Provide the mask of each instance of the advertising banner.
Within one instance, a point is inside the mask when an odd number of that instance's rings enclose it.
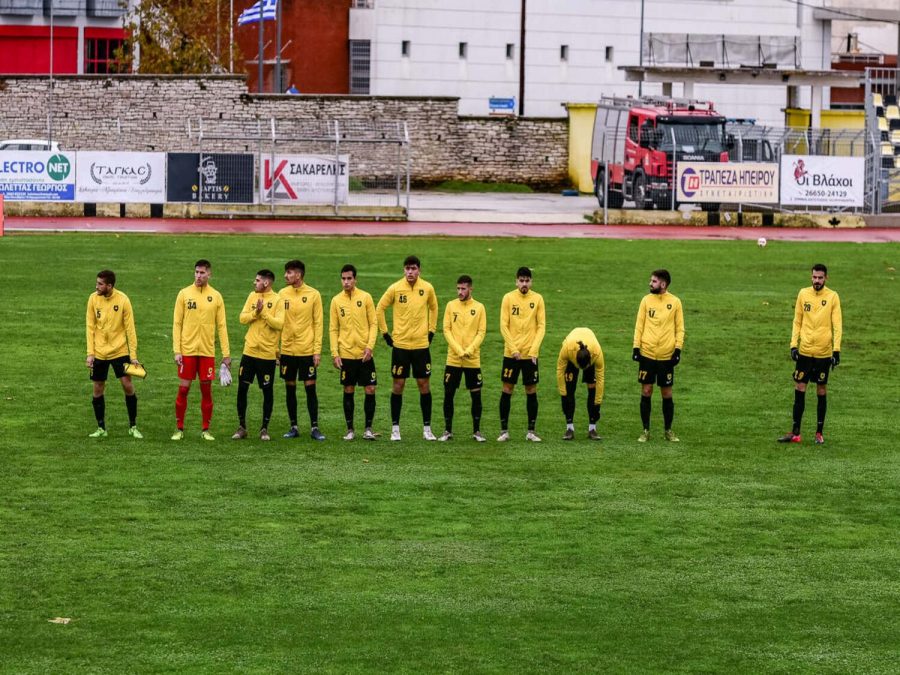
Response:
[[[805,205],[851,207],[862,207],[864,203],[865,173],[865,159],[861,157],[845,157],[802,155],[782,155],[781,160],[781,201],[783,205]]]
[[[0,156],[0,192],[7,201],[72,201],[75,195],[76,153],[71,152],[19,151],[1,151]]]
[[[201,153],[168,153],[167,164],[167,202],[239,203],[248,204],[253,203],[255,190],[254,157],[250,154],[203,153],[201,160]]]
[[[260,202],[265,203],[298,204],[333,204],[337,177],[338,204],[347,204],[349,191],[349,155],[340,155],[336,165],[334,155],[275,155],[274,162],[271,157],[263,157],[263,170],[260,177]]]
[[[679,162],[677,166],[677,201],[682,202],[692,202],[774,204],[778,203],[779,167],[774,163],[745,163]]]
[[[77,153],[78,163],[75,197],[76,201],[94,203],[163,203],[165,199],[165,153],[147,152],[105,152],[83,151]]]

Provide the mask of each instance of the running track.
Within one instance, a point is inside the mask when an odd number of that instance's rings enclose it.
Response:
[[[570,224],[406,222],[384,222],[313,220],[94,218],[75,217],[57,218],[7,217],[5,223],[6,234],[70,232],[147,233],[176,234],[198,233],[209,234],[270,234],[360,236],[453,236],[638,239],[739,240],[755,240],[762,236],[770,240],[821,242],[900,243],[900,228],[865,228],[843,229],[757,227],[620,225]]]

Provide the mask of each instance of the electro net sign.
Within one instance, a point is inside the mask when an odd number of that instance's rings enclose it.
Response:
[[[337,204],[347,204],[349,192],[349,155],[339,155],[337,163],[334,155],[275,155],[273,159],[268,157],[263,159],[263,170],[260,176],[260,202],[265,203],[288,204],[330,204],[335,202],[335,190],[337,190]]]
[[[865,157],[848,157],[797,155],[782,155],[781,187],[782,205],[853,207],[860,207],[864,206],[865,168]]]
[[[770,204],[778,203],[779,177],[779,166],[773,163],[724,163],[702,162],[679,162],[677,176],[677,202],[712,202]]]
[[[31,151],[2,151],[0,155],[0,191],[6,201],[73,201],[75,193],[75,153]]]

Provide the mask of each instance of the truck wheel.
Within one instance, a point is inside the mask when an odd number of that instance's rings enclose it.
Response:
[[[648,209],[651,205],[648,198],[647,180],[645,175],[643,172],[639,172],[634,176],[633,191],[633,198],[637,209]]]
[[[622,207],[624,200],[624,196],[621,191],[610,190],[603,171],[601,169],[597,174],[594,187],[600,208],[603,208],[604,196],[604,190],[606,191],[607,207],[617,209]]]

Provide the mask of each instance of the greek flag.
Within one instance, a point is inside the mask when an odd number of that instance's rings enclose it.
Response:
[[[276,14],[277,0],[258,0],[255,4],[241,13],[238,18],[238,25],[244,25],[259,22],[261,16],[263,21],[276,19]]]

